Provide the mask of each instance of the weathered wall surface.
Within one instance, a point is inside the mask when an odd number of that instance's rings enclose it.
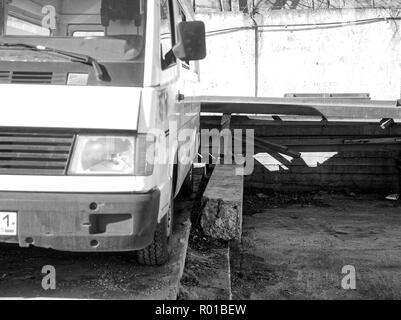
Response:
[[[204,94],[229,95],[252,95],[255,86],[254,51],[254,30],[240,30],[225,32],[222,34],[209,34],[207,40],[207,58],[201,62],[201,76],[202,90]],[[207,31],[226,29],[241,27],[249,25],[249,19],[246,15],[230,13],[222,14],[213,14],[210,13],[198,15],[197,19],[204,21],[206,25]]]
[[[276,10],[289,9],[293,10],[316,9],[345,8],[401,8],[401,0],[187,0],[194,7],[196,12],[236,11],[249,12],[253,10],[260,10],[269,9]]]
[[[401,60],[400,49],[400,21],[392,19],[386,21],[382,18],[398,17],[398,12],[388,9],[323,9],[319,10],[269,10],[255,16],[256,22],[260,26],[257,39],[259,50],[255,50],[255,33],[253,22],[248,15],[241,13],[198,13],[196,18],[206,23],[208,34],[208,58],[201,63],[201,74],[204,94],[221,95],[255,95],[255,68],[258,76],[257,86],[259,96],[282,96],[286,93],[321,93],[326,92],[349,93],[370,93],[373,99],[396,99],[400,97]],[[258,59],[256,68],[254,59]]]

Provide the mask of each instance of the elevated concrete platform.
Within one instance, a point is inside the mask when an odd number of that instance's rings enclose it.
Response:
[[[242,231],[242,218],[243,196],[243,176],[236,175],[236,169],[239,166],[231,165],[216,165],[203,196],[202,201],[202,209],[201,225],[205,234],[213,239],[226,241],[235,240],[240,240]]]

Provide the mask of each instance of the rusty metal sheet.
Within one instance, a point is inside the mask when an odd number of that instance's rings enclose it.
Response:
[[[376,101],[364,99],[342,99],[308,98],[277,98],[218,96],[194,96],[185,98],[186,102],[196,103],[200,103],[202,112],[207,113],[232,114],[249,114],[272,115],[287,115],[321,117],[330,120],[372,121],[379,121],[385,118],[401,121],[401,107],[397,107],[397,101]]]

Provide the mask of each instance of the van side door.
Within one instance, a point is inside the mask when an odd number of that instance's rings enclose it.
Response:
[[[200,104],[177,101],[179,116],[179,160],[181,160],[178,166],[177,181],[177,188],[179,189],[197,156],[199,142],[198,144],[200,121]],[[198,61],[182,61],[177,59],[179,74],[178,86],[179,92],[184,97],[194,96],[198,93],[199,81],[199,76],[197,72],[198,68]],[[178,41],[177,34],[178,23],[193,20],[192,15],[187,9],[184,3],[179,0],[174,0],[175,10],[176,43]]]

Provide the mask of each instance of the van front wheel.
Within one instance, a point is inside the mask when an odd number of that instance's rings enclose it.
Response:
[[[170,203],[170,208],[168,212],[157,225],[153,241],[149,246],[137,252],[137,259],[140,265],[144,265],[151,266],[162,265],[166,263],[169,258],[169,254],[170,238],[172,233],[173,213],[173,196]]]

